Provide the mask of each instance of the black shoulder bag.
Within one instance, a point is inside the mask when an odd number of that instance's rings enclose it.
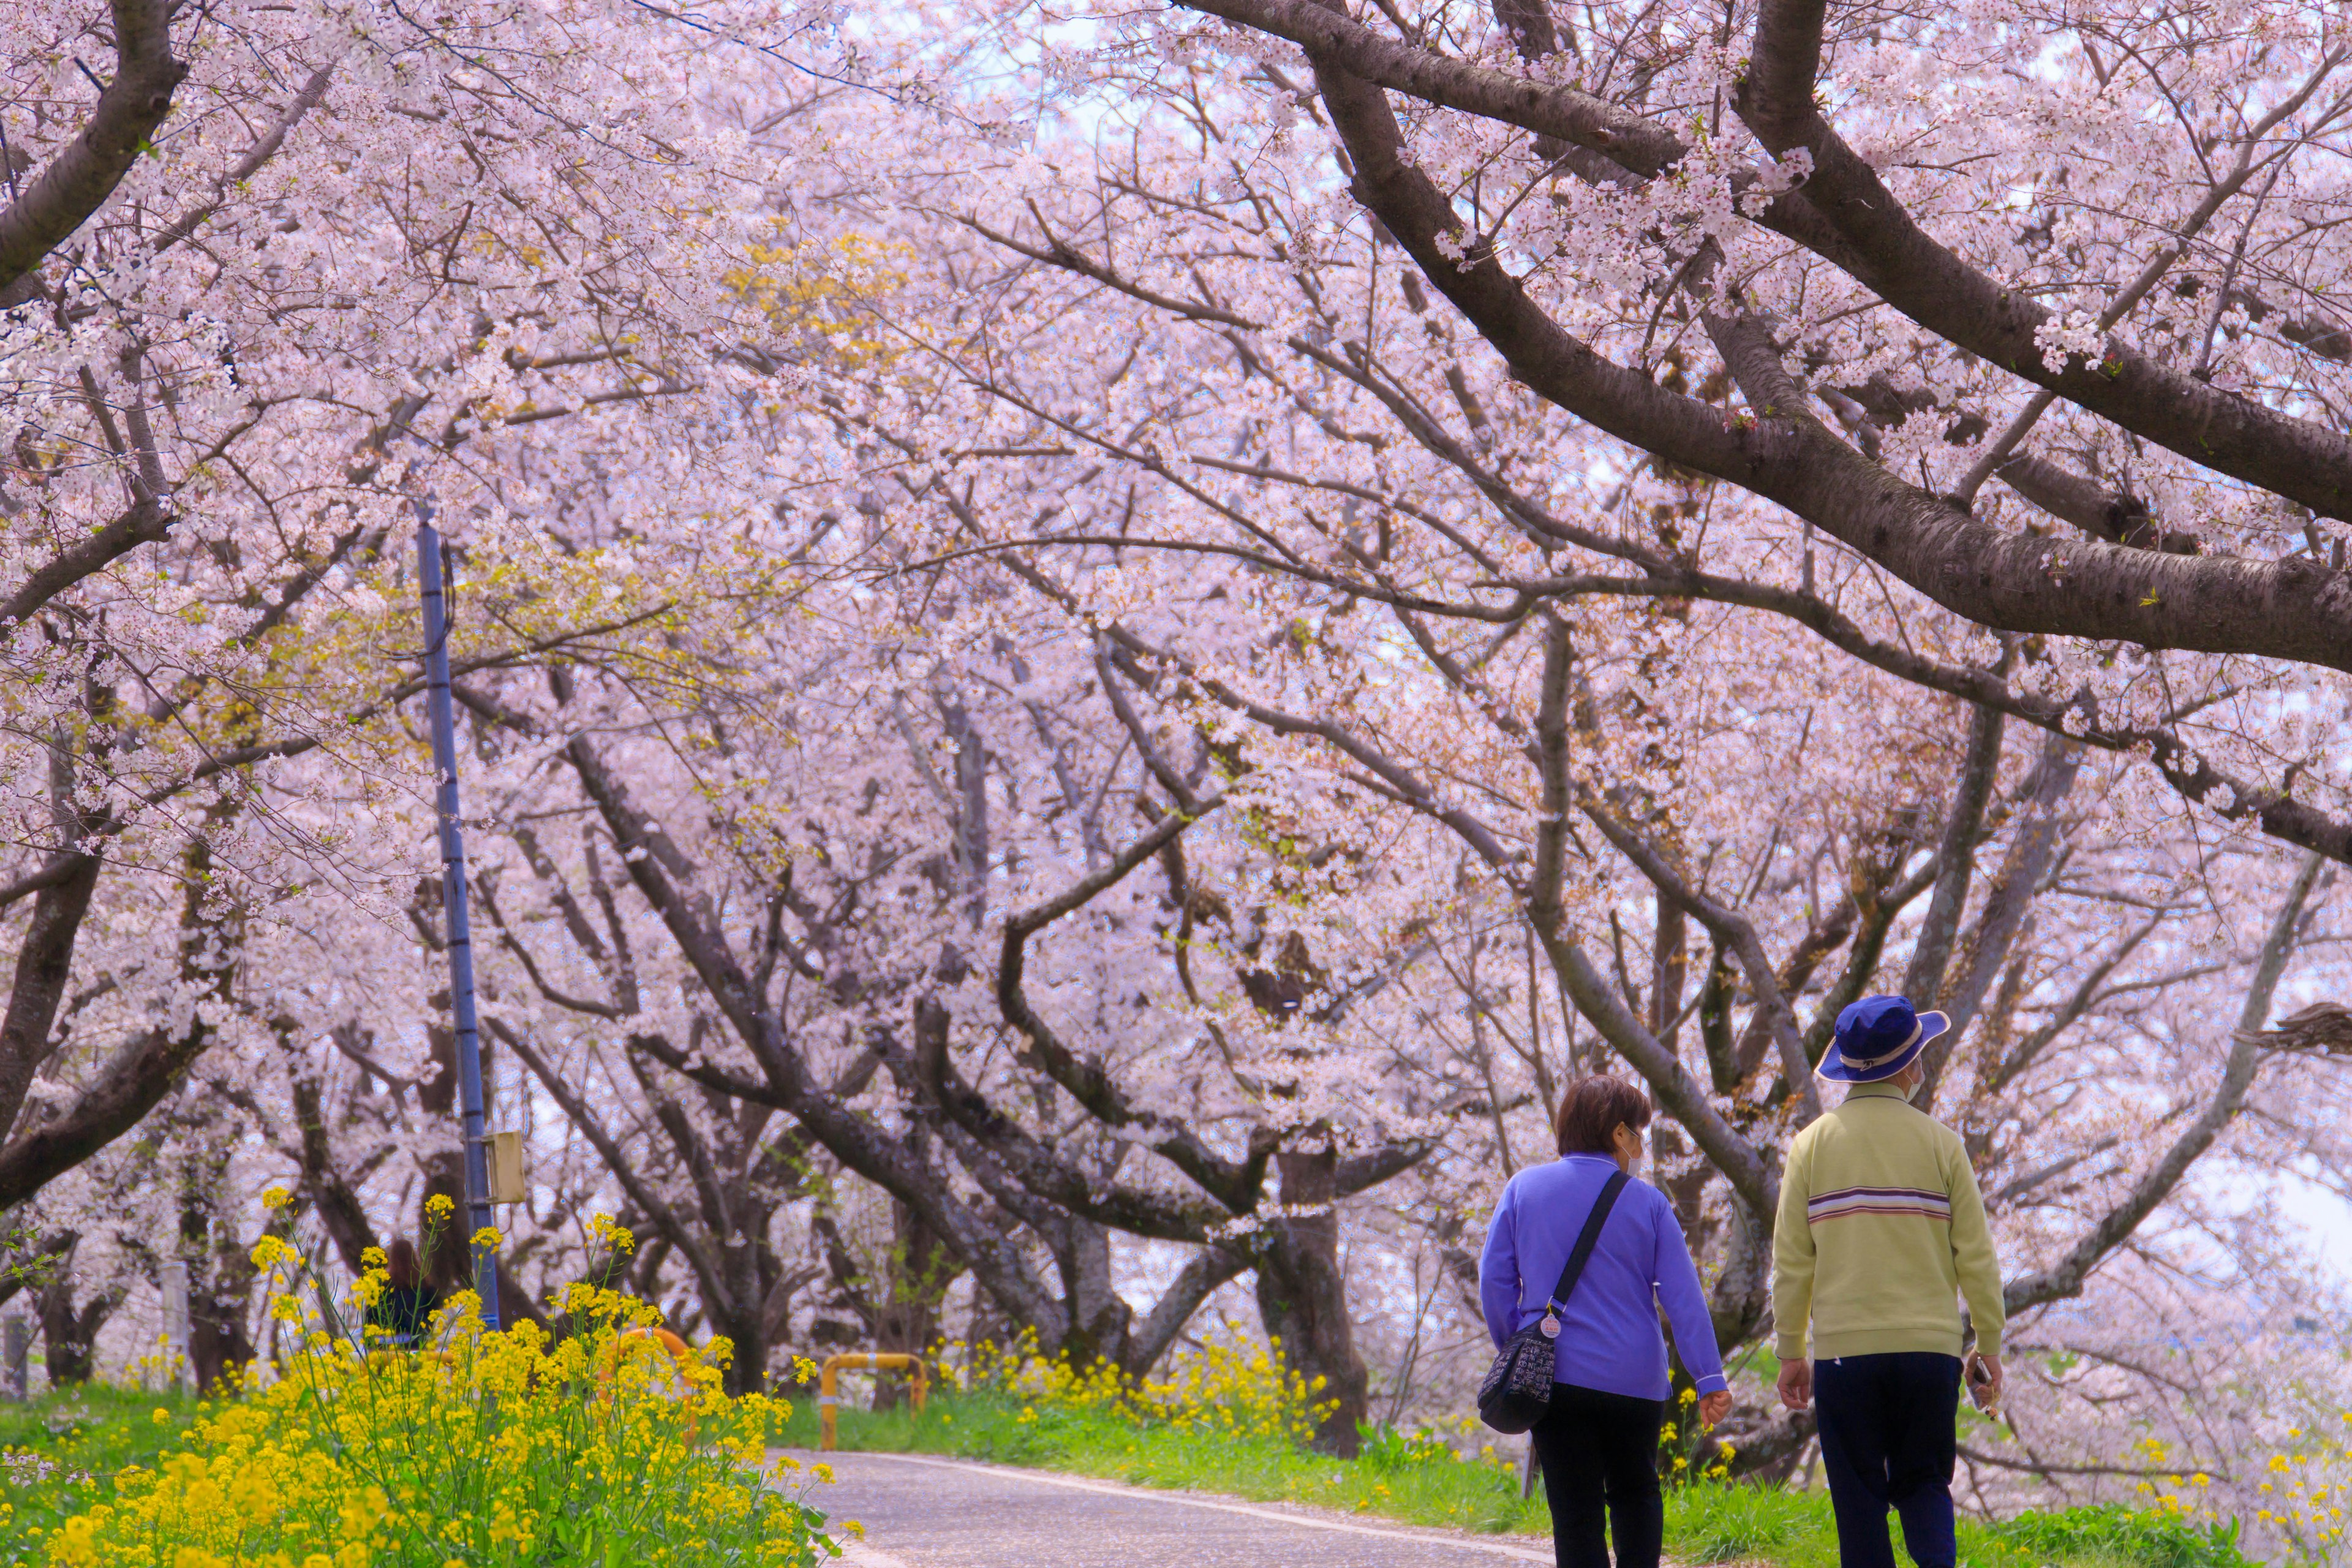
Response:
[[[1558,1316],[1578,1282],[1612,1205],[1630,1178],[1621,1171],[1612,1173],[1600,1193],[1564,1267],[1541,1320],[1516,1331],[1498,1352],[1481,1385],[1477,1400],[1480,1417],[1488,1426],[1507,1434],[1525,1433],[1546,1414],[1556,1380],[1556,1341],[1560,1328]]]

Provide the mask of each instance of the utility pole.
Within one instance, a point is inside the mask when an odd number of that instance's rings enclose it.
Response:
[[[428,500],[412,494],[411,502],[418,517],[417,541],[431,736],[437,778],[436,812],[443,868],[442,889],[449,963],[462,1131],[468,1236],[493,1226],[487,1155],[486,1112],[478,1031],[464,845],[460,820],[441,544]],[[494,1332],[501,1327],[495,1249],[469,1242],[484,1326]]]

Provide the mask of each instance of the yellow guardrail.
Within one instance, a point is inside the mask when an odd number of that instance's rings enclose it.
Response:
[[[836,1415],[838,1402],[837,1373],[845,1370],[912,1371],[911,1404],[917,1414],[925,1409],[928,1388],[928,1370],[922,1356],[894,1352],[848,1352],[832,1356],[822,1364],[819,1403],[821,1436],[820,1451],[830,1452],[836,1449]]]

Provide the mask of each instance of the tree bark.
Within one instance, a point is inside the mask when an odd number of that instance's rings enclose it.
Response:
[[[1313,1444],[1320,1451],[1352,1458],[1360,1444],[1358,1426],[1369,1417],[1369,1371],[1356,1348],[1338,1249],[1336,1155],[1325,1152],[1285,1152],[1276,1156],[1285,1215],[1267,1224],[1257,1259],[1257,1300],[1266,1331],[1279,1341],[1282,1364],[1307,1383],[1309,1401],[1331,1406],[1317,1426]]]
[[[26,1092],[51,1047],[51,1032],[68,982],[77,936],[87,916],[101,863],[96,856],[71,854],[72,865],[60,880],[44,888],[37,894],[31,919],[16,957],[7,1006],[0,1020],[0,1137],[14,1129]]]
[[[60,1254],[55,1272],[44,1286],[37,1300],[37,1314],[42,1329],[47,1371],[52,1386],[88,1383],[94,1373],[95,1342],[100,1329],[122,1301],[120,1287],[105,1287],[78,1308],[75,1303],[76,1277],[71,1267],[71,1248]]]

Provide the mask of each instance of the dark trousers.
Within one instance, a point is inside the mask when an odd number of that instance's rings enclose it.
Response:
[[[1603,1514],[1616,1548],[1616,1568],[1658,1568],[1663,1541],[1663,1507],[1656,1466],[1664,1403],[1557,1384],[1544,1418],[1530,1432],[1552,1517],[1558,1568],[1612,1568]]]
[[[1956,1416],[1962,1363],[1957,1357],[1929,1352],[1889,1352],[1814,1362],[1813,1390],[1822,1454],[1833,1507],[1843,1568],[1895,1568],[1885,1514],[1891,1507],[1902,1520],[1906,1549],[1920,1568],[1955,1568],[1954,1510],[1949,1488],[1956,1460]]]

